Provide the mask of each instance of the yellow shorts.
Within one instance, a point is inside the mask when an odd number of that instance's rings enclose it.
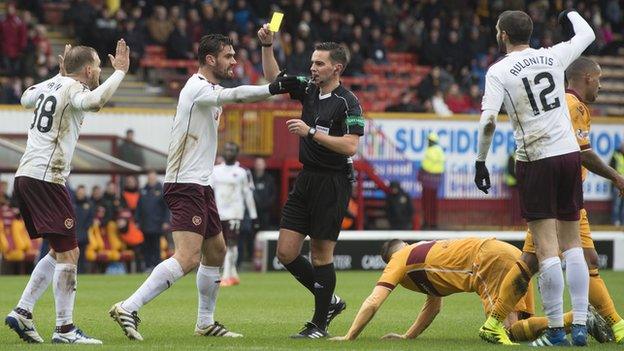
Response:
[[[475,290],[481,298],[485,314],[489,315],[499,295],[501,285],[506,275],[520,257],[521,251],[512,245],[498,240],[489,240],[483,244],[478,253],[475,262],[477,266],[473,284]],[[514,310],[517,312],[523,312],[531,315],[535,315],[534,306],[533,285],[530,282],[527,294],[519,301]]]
[[[595,248],[593,240],[591,236],[591,232],[586,210],[581,208],[580,213],[580,232],[581,244],[582,248],[593,249]],[[535,248],[533,242],[532,233],[527,228],[527,233],[523,247],[523,251],[529,253],[535,253]]]

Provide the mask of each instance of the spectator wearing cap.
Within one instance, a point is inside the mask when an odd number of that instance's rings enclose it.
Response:
[[[431,132],[428,136],[428,146],[425,152],[418,175],[418,179],[422,186],[422,196],[421,196],[423,212],[423,222],[422,229],[438,229],[438,224],[437,212],[438,210],[438,198],[437,200],[438,191],[445,169],[445,152],[439,144],[439,137],[436,132]]]

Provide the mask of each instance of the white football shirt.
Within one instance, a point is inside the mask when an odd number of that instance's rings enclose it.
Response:
[[[26,150],[20,161],[16,176],[24,176],[59,184],[64,184],[70,172],[70,165],[83,121],[85,111],[99,111],[113,94],[125,76],[123,71],[115,71],[104,83],[91,92],[87,86],[72,78],[59,75],[29,88],[22,94],[21,103],[25,108],[34,108],[33,118],[29,123],[28,136]]]
[[[579,150],[571,123],[565,97],[564,73],[569,64],[581,55],[595,37],[591,28],[578,13],[572,12],[567,15],[572,22],[576,35],[569,41],[560,43],[552,47],[536,49],[528,48],[524,50],[511,52],[490,67],[486,75],[486,84],[482,104],[482,110],[499,111],[502,103],[504,103],[514,129],[514,135],[517,147],[517,160],[528,162],[573,152]]]
[[[268,85],[256,86],[243,86],[225,89],[219,85],[211,83],[198,73],[190,77],[180,93],[179,99],[171,133],[172,138],[169,146],[167,168],[165,178],[165,183],[193,183],[205,186],[209,184],[209,179],[214,166],[218,142],[217,138],[219,121],[222,111],[222,105],[230,103],[258,101],[270,96]]]
[[[239,166],[238,161],[235,165],[220,164],[215,166],[210,181],[215,193],[215,200],[221,221],[232,220],[242,220],[244,216],[245,206],[249,212],[250,218],[257,219],[257,213],[253,196],[253,181],[250,180],[251,176],[247,170]]]

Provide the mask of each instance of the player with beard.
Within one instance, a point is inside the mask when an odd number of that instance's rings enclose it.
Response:
[[[347,307],[345,302],[335,295],[336,277],[333,262],[333,254],[351,194],[353,171],[351,157],[356,153],[360,136],[364,133],[365,124],[361,107],[356,96],[340,84],[340,78],[350,58],[347,49],[334,42],[318,43],[311,57],[310,80],[302,79],[303,84],[289,92],[292,99],[299,100],[302,104],[301,118],[287,120],[287,127],[290,133],[299,136],[299,159],[303,167],[283,208],[277,247],[277,257],[290,273],[314,296],[315,310],[312,318],[294,338],[323,338],[328,336],[327,327],[333,318]],[[263,47],[262,52],[264,76],[271,80],[278,74],[279,68],[272,49],[273,35],[265,24],[259,31],[258,35]],[[311,262],[300,254],[305,237],[310,236]]]
[[[505,11],[500,15],[496,25],[498,42],[507,55],[488,69],[482,105],[475,182],[479,189],[487,193],[490,186],[489,174],[485,162],[495,128],[495,123],[500,107],[504,103],[512,124],[517,147],[516,169],[522,214],[532,232],[539,266],[539,283],[543,307],[548,320],[548,330],[534,342],[533,346],[569,345],[564,328],[563,309],[564,282],[560,252],[566,265],[566,275],[571,298],[573,315],[572,340],[575,345],[584,345],[588,342],[586,327],[588,304],[589,274],[581,246],[579,231],[580,210],[583,204],[580,149],[574,134],[565,98],[564,71],[596,39],[592,29],[576,11],[562,12],[562,24],[576,33],[569,40],[549,48],[531,49],[528,44],[533,28],[531,18],[523,11]],[[507,316],[495,316],[486,321],[479,333],[484,340],[495,343],[511,344],[501,321]]]
[[[209,179],[214,167],[217,148],[218,127],[223,105],[233,103],[259,101],[276,94],[286,93],[299,83],[295,77],[277,77],[272,83],[260,86],[245,85],[227,89],[220,86],[219,82],[233,77],[233,68],[236,64],[235,53],[231,39],[220,34],[210,34],[201,38],[198,51],[199,71],[189,78],[180,93],[176,114],[173,121],[164,189],[164,197],[171,212],[171,226],[175,248],[174,255],[156,266],[148,278],[129,298],[112,306],[109,313],[120,326],[128,338],[138,340],[144,339],[137,329],[139,323],[138,310],[199,265],[196,281],[199,298],[198,316],[195,331],[198,336],[239,337],[243,335],[232,332],[213,319],[220,280],[219,268],[223,265],[226,248],[219,216],[215,202],[213,189],[209,185]]]
[[[108,55],[115,72],[100,86],[100,58],[92,47],[66,45],[64,55],[60,57],[60,74],[52,78],[27,89],[21,97],[21,105],[29,109],[34,108],[34,117],[29,128],[26,149],[15,176],[14,195],[31,238],[43,237],[48,240],[51,250],[36,265],[16,307],[5,319],[5,323],[25,341],[32,343],[44,343],[35,328],[32,315],[35,304],[52,282],[56,315],[56,328],[52,336],[52,343],[99,344],[103,342],[85,335],[73,322],[73,312],[77,283],[77,264],[80,253],[78,247],[76,233],[76,218],[65,183],[70,171],[70,165],[86,111],[99,111],[112,96],[122,81],[129,66],[129,49],[123,39],[117,42],[115,57]]]

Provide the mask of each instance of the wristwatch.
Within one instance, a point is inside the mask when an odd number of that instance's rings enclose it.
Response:
[[[313,138],[317,131],[316,128],[312,127],[311,127],[308,132],[308,135],[307,133],[308,138],[313,139]]]

